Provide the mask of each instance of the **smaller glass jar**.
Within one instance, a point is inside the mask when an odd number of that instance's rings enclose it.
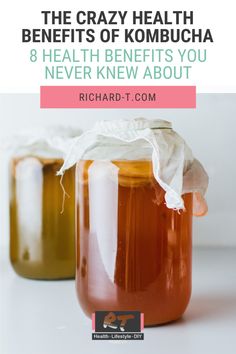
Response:
[[[69,139],[72,139],[70,130],[70,136],[63,136],[58,139],[43,136],[43,145],[42,142],[42,136],[33,139],[30,137],[25,145],[21,145],[17,155],[11,158],[10,167],[10,257],[11,263],[16,273],[24,277],[35,279],[59,279],[74,278],[75,274],[75,185],[74,180],[75,168],[73,167],[69,170],[63,181],[64,188],[69,197],[63,200],[63,193],[60,178],[55,175],[63,163],[61,147],[69,143]],[[56,146],[60,140],[59,147]]]

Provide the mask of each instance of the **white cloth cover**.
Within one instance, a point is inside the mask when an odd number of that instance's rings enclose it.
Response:
[[[165,191],[165,200],[168,208],[180,210],[184,208],[184,203],[181,196],[185,193],[190,192],[197,192],[204,196],[208,185],[208,176],[200,162],[194,158],[191,150],[180,136],[173,130],[170,122],[159,120],[150,120],[140,118],[132,120],[102,121],[95,124],[94,128],[86,132],[79,137],[75,139],[67,151],[63,165],[57,175],[63,175],[64,171],[71,167],[80,159],[99,160],[103,160],[110,161],[119,159],[128,160],[141,160],[148,159],[152,160],[153,168],[153,173],[157,181]]]
[[[3,149],[7,150],[10,156],[18,157],[20,156],[31,155],[40,157],[51,158],[63,158],[65,154],[71,145],[74,138],[81,135],[82,131],[76,127],[60,126],[47,126],[49,127],[26,130],[20,132],[16,135],[7,138],[1,144]]]

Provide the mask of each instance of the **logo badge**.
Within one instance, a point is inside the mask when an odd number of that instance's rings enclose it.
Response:
[[[93,330],[92,337],[93,340],[144,340],[144,333],[142,332],[144,327],[144,314],[137,311],[96,311],[92,316],[92,326]]]

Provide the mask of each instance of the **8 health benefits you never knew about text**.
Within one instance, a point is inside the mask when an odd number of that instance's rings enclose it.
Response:
[[[171,49],[106,49],[102,50],[96,49],[43,49],[41,53],[41,61],[45,64],[45,79],[56,79],[60,80],[65,79],[87,80],[96,79],[106,80],[107,79],[116,79],[120,80],[129,79],[159,79],[163,78],[167,79],[176,78],[174,79],[189,78],[192,63],[204,63],[207,59],[207,54],[206,50],[194,49],[179,49],[175,51]],[[35,50],[31,50],[31,61],[34,62],[38,60],[38,54]],[[172,62],[176,59],[182,65],[166,65]],[[140,63],[146,63],[146,65],[138,65]],[[126,65],[116,65],[122,63]],[[131,65],[136,63],[137,65]]]

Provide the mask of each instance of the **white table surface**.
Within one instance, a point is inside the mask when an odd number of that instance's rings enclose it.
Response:
[[[150,328],[144,330],[145,337],[144,341],[91,341],[91,321],[85,317],[81,311],[76,298],[74,281],[34,281],[21,278],[13,272],[7,260],[7,255],[1,252],[0,257],[0,354],[79,354],[112,353],[129,352],[138,353],[183,354],[236,354],[236,249],[204,249],[200,248],[194,250],[193,265],[193,290],[191,302],[183,318],[177,322],[168,325]]]

